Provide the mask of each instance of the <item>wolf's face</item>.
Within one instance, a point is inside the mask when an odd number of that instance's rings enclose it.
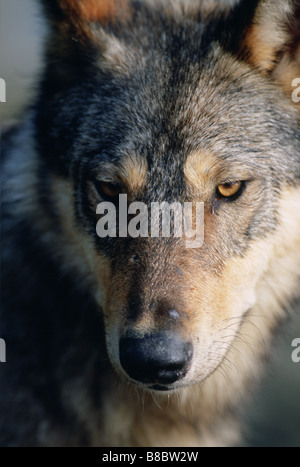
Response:
[[[176,389],[205,379],[218,368],[237,338],[241,324],[256,303],[258,286],[268,268],[278,239],[278,230],[282,220],[282,192],[299,180],[300,168],[299,118],[291,100],[292,80],[300,69],[298,44],[292,35],[299,17],[299,4],[295,1],[281,1],[273,13],[271,1],[243,2],[231,11],[226,8],[209,10],[210,2],[193,2],[164,7],[158,1],[152,7],[146,2],[135,3],[102,1],[62,1],[57,4],[63,9],[54,14],[56,33],[49,49],[51,60],[43,87],[49,97],[48,104],[38,109],[40,145],[53,172],[52,194],[55,198],[60,215],[63,234],[78,262],[84,262],[93,283],[95,298],[104,314],[108,355],[117,372],[143,387],[160,391]],[[140,201],[150,206],[151,202],[204,202],[205,239],[202,248],[186,249],[186,238],[99,238],[96,234],[96,206],[103,201],[114,203],[118,212],[118,194],[127,194],[129,203]],[[277,25],[281,31],[270,37]],[[54,44],[61,47],[59,58]]]

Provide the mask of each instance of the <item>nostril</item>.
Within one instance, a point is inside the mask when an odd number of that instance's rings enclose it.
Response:
[[[137,381],[145,383],[170,384],[183,378],[188,370],[190,362],[192,358],[193,352],[191,343],[184,342],[178,334],[165,332],[165,333],[150,334],[140,338],[128,336],[121,339],[120,344],[120,362],[123,368],[130,377]]]

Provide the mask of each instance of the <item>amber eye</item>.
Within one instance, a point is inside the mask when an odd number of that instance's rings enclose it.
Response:
[[[240,181],[236,182],[231,182],[220,184],[217,188],[217,195],[219,198],[234,199],[241,194],[242,190],[244,186],[244,183]]]
[[[122,190],[120,186],[116,184],[113,183],[96,181],[95,183],[95,187],[97,191],[103,199],[109,200],[113,200],[119,196],[120,193],[121,195]]]

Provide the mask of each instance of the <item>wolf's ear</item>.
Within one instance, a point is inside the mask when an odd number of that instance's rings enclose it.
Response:
[[[44,8],[47,16],[54,27],[58,28],[59,31],[65,35],[71,32],[74,35],[81,41],[92,40],[96,37],[93,26],[95,24],[102,25],[111,24],[117,21],[125,21],[129,14],[129,0],[40,0]]]
[[[241,52],[245,59],[266,75],[272,76],[284,89],[287,93],[293,90],[292,85],[293,80],[300,77],[300,0],[241,0],[240,9],[252,10],[253,15],[250,24],[247,24],[246,30],[242,44]]]
[[[127,68],[126,51],[115,35],[119,24],[126,24],[131,18],[131,0],[40,0],[46,16],[50,25],[50,34],[48,38],[47,49],[48,58],[47,63],[52,65],[53,80],[64,82],[77,78],[79,72],[83,73],[90,68],[91,64],[96,62],[102,70],[113,69],[122,73],[126,72]]]

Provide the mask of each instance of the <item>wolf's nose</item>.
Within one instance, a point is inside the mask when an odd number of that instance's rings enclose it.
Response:
[[[184,342],[178,334],[167,332],[146,335],[142,338],[138,338],[128,334],[120,340],[120,361],[123,368],[130,377],[135,380],[143,383],[152,384],[168,385],[183,378],[187,372],[192,358],[193,352],[192,344],[188,342]]]

